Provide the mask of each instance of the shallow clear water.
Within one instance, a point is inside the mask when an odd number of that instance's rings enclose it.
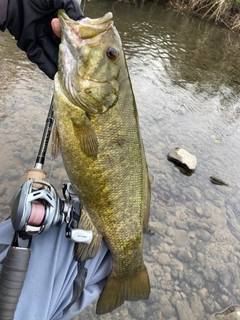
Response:
[[[110,314],[99,317],[95,315],[95,305],[90,306],[81,314],[81,319],[166,319],[195,320],[214,319],[213,314],[233,304],[240,304],[240,261],[239,228],[240,175],[239,164],[240,153],[239,144],[240,133],[239,120],[240,114],[239,93],[240,73],[239,36],[211,23],[176,12],[171,9],[150,2],[141,7],[127,2],[105,1],[92,1],[86,2],[85,15],[94,18],[102,15],[109,11],[113,12],[114,20],[121,36],[124,48],[139,112],[140,123],[150,172],[153,176],[151,214],[149,227],[154,235],[145,236],[144,258],[149,272],[152,290],[149,301],[129,302]],[[8,33],[2,33],[0,37],[1,70],[0,89],[0,182],[0,210],[2,219],[9,214],[10,200],[25,179],[27,169],[34,165],[52,94],[52,82],[25,58],[25,54],[18,50],[14,41]],[[195,173],[190,176],[184,175],[167,159],[168,152],[176,147],[182,147],[197,157],[198,165]],[[59,189],[67,179],[60,159],[52,162],[48,156],[45,167],[51,182]],[[216,176],[228,183],[229,187],[212,185],[209,176]]]

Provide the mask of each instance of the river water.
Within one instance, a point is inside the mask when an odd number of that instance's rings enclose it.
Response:
[[[148,301],[128,302],[110,314],[99,316],[95,316],[95,304],[89,306],[81,315],[81,319],[178,320],[194,320],[215,319],[214,314],[234,304],[240,304],[240,216],[239,212],[240,190],[239,149],[240,131],[240,105],[239,101],[240,85],[240,75],[239,36],[212,23],[182,14],[156,3],[146,3],[141,7],[129,2],[88,0],[85,6],[85,15],[95,19],[109,11],[113,12],[114,20],[122,39],[139,113],[141,130],[150,172],[153,176],[151,214],[149,226],[151,233],[144,238],[144,257],[149,273],[151,284],[151,294]],[[27,170],[34,165],[53,90],[52,82],[34,65],[27,60],[24,53],[17,49],[14,39],[6,32],[0,35],[1,70],[0,87],[0,183],[0,204],[1,220],[9,216],[11,199],[25,179]],[[167,158],[168,152],[176,147],[180,147],[195,155],[198,162],[196,172],[189,176],[182,173]],[[49,154],[44,168],[47,172],[47,178],[59,191],[63,182],[68,181],[60,158],[51,162]],[[213,185],[210,181],[210,176],[214,176],[225,181],[229,186]]]

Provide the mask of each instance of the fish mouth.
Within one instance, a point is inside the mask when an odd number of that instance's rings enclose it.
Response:
[[[91,39],[104,32],[111,28],[113,24],[112,20],[113,16],[111,12],[106,13],[103,17],[98,18],[94,19],[91,19],[87,17],[77,21],[75,21],[68,17],[64,10],[60,9],[59,11],[58,9],[58,16],[60,23],[63,32],[68,30],[73,32],[79,36],[82,40],[87,39]]]
[[[75,21],[68,17],[68,16],[61,8],[58,12],[58,16],[62,31],[62,40],[60,52],[62,56],[60,60],[60,66],[62,81],[60,81],[63,92],[74,105],[79,105],[82,110],[90,114],[99,114],[106,112],[109,108],[113,106],[116,100],[117,92],[116,84],[111,84],[111,81],[102,81],[98,79],[93,79],[85,74],[83,76],[77,66],[77,62],[81,56],[81,48],[85,46],[94,47],[98,45],[106,32],[113,27],[113,16],[111,12],[106,13],[104,16],[96,19],[84,18],[81,20]],[[107,98],[107,105],[100,103],[98,97],[102,87],[104,92],[107,92],[103,96]],[[78,79],[78,81],[74,81],[74,77]],[[81,85],[77,84],[81,81]]]

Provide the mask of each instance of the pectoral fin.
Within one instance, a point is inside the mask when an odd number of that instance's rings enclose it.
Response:
[[[75,246],[74,255],[76,260],[78,261],[82,261],[86,260],[91,259],[96,255],[100,247],[102,242],[102,238],[101,236],[96,229],[85,208],[83,208],[82,211],[80,218],[79,224],[79,228],[87,230],[92,230],[93,234],[93,238],[91,243],[89,245],[87,244],[76,244]]]
[[[77,136],[80,143],[81,150],[88,156],[92,156],[94,159],[97,155],[98,151],[98,142],[97,138],[96,133],[92,124],[86,114],[81,111],[78,115],[76,111],[76,113],[72,115],[71,119],[73,123],[76,136]]]

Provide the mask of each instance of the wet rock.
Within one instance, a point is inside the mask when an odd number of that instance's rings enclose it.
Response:
[[[189,239],[188,238],[188,233],[186,231],[182,230],[180,230],[176,229],[174,236],[174,244],[178,247],[185,247],[188,243]]]
[[[220,269],[220,267],[218,271],[217,269],[217,274],[218,272],[220,282],[222,283],[224,287],[229,287],[230,285],[233,281],[232,277],[230,273],[230,270],[227,270],[227,268]]]
[[[178,259],[183,262],[188,263],[192,260],[192,256],[190,252],[186,250],[180,250],[177,254],[177,259]]]
[[[174,292],[171,298],[171,301],[174,306],[176,306],[177,302],[182,300],[181,294],[177,291],[174,291]]]
[[[159,312],[158,317],[157,319],[160,320],[164,320],[161,312]],[[155,319],[155,318],[154,317],[154,319]]]
[[[207,230],[201,229],[196,231],[196,235],[199,239],[204,241],[206,242],[210,240],[211,239],[211,235]]]
[[[168,153],[168,160],[173,162],[186,168],[192,172],[194,172],[197,166],[197,161],[196,157],[187,151],[181,148],[175,148]]]
[[[146,307],[145,303],[141,302],[139,302],[137,307],[132,304],[129,306],[129,312],[134,318],[139,319],[145,319]]]
[[[161,310],[162,316],[163,314],[163,319],[168,319],[173,316],[176,315],[175,309],[170,305],[172,304],[167,303],[169,304],[162,305]]]
[[[207,315],[205,316],[206,320],[216,320],[215,315],[213,314],[211,315]]]
[[[191,286],[192,287],[196,287],[194,288],[199,289],[203,287],[203,280],[201,274],[198,273],[191,269],[186,268],[184,271],[184,278]]]
[[[176,305],[177,310],[180,320],[196,320],[196,318],[193,313],[187,301],[188,300],[181,300],[183,301],[178,301]]]
[[[200,297],[195,293],[192,293],[194,294],[190,297],[190,301],[191,309],[193,313],[196,318],[196,320],[203,320],[204,316],[204,308],[201,301]]]
[[[189,228],[188,227],[186,222],[185,221],[177,220],[175,222],[175,226],[179,229],[181,229],[187,231],[188,231]]]
[[[203,288],[199,290],[198,293],[199,296],[201,300],[205,299],[206,298],[208,294],[208,290],[205,288]]]
[[[3,206],[0,206],[0,211],[1,213],[0,218],[0,222],[1,222],[10,217],[11,213],[11,209],[9,205],[4,205],[6,206],[1,207]]]
[[[171,276],[175,279],[177,279],[179,274],[180,273],[176,270],[172,270],[171,272]]]
[[[167,266],[163,266],[163,271],[166,273],[171,273],[171,268]]]
[[[199,252],[197,254],[197,260],[199,263],[203,263],[205,260],[205,255],[203,253]]]
[[[196,235],[195,237],[195,232],[193,231],[191,231],[188,233],[189,239],[195,239]]]
[[[166,243],[162,243],[160,247],[161,247],[162,251],[168,254],[170,253],[170,248],[168,244]]]
[[[179,271],[178,274],[178,280],[181,281],[183,280],[183,271]]]
[[[205,285],[209,293],[215,294],[216,291],[217,293],[217,287],[215,282],[211,282],[205,281]]]
[[[214,312],[214,304],[212,300],[213,299],[207,298],[209,299],[202,300],[202,303],[204,307],[206,313],[210,313],[210,314]]]
[[[151,304],[150,308],[148,304],[148,308],[146,309],[146,313],[145,315],[146,319],[149,319],[149,316],[155,314],[153,313],[158,314],[159,312],[159,298],[158,301],[155,303]]]
[[[213,282],[217,281],[218,277],[218,276],[214,270],[210,268],[206,269],[203,272],[204,278],[208,281]]]
[[[171,282],[166,281],[166,279],[165,279],[161,281],[161,289],[165,291],[165,292],[168,291],[172,291],[172,286]]]
[[[164,194],[164,198],[168,203],[169,199],[170,201],[172,196],[169,192],[165,192]]]
[[[165,219],[166,215],[166,211],[164,210],[160,207],[161,208],[153,208],[151,211],[151,215],[154,215],[157,219],[159,221],[163,221]]]
[[[154,305],[158,305],[158,311],[159,309],[159,289],[157,288],[151,288],[151,291],[150,296],[148,300],[149,304]]]
[[[214,232],[214,231],[211,226],[210,226],[206,223],[202,221],[192,220],[187,223],[187,224],[190,230],[196,230],[203,229],[207,231],[211,234],[215,233]]]
[[[223,296],[222,294],[220,298],[222,302],[222,304],[226,306],[229,302],[229,300],[228,296],[223,294]]]
[[[90,312],[86,312],[85,310],[84,315],[84,319],[89,320],[93,320],[94,319],[92,314]],[[80,315],[78,316],[77,316],[72,320],[80,320]],[[82,314],[81,312],[81,316],[82,318]]]
[[[157,285],[157,280],[154,274],[152,264],[145,262],[145,264],[147,268],[150,282],[151,286],[151,288],[156,287]]]
[[[149,226],[150,229],[154,231],[155,231],[156,234],[161,235],[165,233],[166,226],[164,225],[165,224],[157,221],[153,221],[155,222],[151,222]],[[156,237],[150,237],[153,238],[158,238]]]
[[[182,281],[179,285],[183,292],[187,295],[189,295],[191,292],[191,288],[190,287],[186,281]]]
[[[170,237],[174,237],[175,233],[175,229],[172,227],[168,227],[166,231],[166,235]]]
[[[165,280],[169,282],[171,281],[171,274],[169,273],[165,273]]]
[[[27,148],[23,151],[25,152],[22,152],[20,156],[23,161],[28,163],[32,162],[30,161],[33,160],[33,154],[32,149],[28,148]]]
[[[200,202],[201,202],[202,195],[200,190],[197,188],[193,186],[192,186],[189,191],[191,192],[193,198]]]
[[[159,255],[158,253],[157,260],[158,261],[160,265],[168,265],[170,262],[170,258],[168,254],[164,253],[160,253]]]
[[[217,311],[221,311],[222,310],[222,306],[220,306],[215,300],[214,305],[214,310]],[[239,320],[240,320],[240,318],[239,316]],[[240,314],[238,315],[240,316]]]
[[[169,304],[170,295],[161,295],[160,298],[161,312],[163,316],[163,319],[168,319],[176,315],[176,311],[175,310],[172,306],[170,302]]]
[[[227,296],[229,293],[229,292],[228,288],[221,284],[222,283],[217,283],[217,285],[218,291],[222,293],[227,297]]]
[[[195,210],[200,217],[203,216],[203,211],[202,207],[198,206],[196,206]]]
[[[190,284],[197,289],[203,288],[202,287],[204,284],[204,282],[201,275],[199,273],[195,273],[195,276],[192,278],[191,279]]]
[[[219,178],[214,176],[210,176],[210,180],[212,184],[217,185],[225,186],[229,186],[229,184],[224,181],[223,180]]]
[[[125,308],[120,311],[120,316],[124,318],[122,319],[126,319],[127,318],[129,313],[127,308]]]
[[[173,240],[169,237],[165,237],[164,240],[168,245],[172,245],[173,244]]]
[[[153,267],[153,272],[155,276],[159,278],[159,277],[163,277],[164,275],[164,273],[160,264],[155,264],[154,269]],[[157,261],[158,253],[156,256],[154,252],[154,256]]]
[[[5,187],[1,187],[0,192],[0,197],[2,197],[6,192],[7,188]]]

